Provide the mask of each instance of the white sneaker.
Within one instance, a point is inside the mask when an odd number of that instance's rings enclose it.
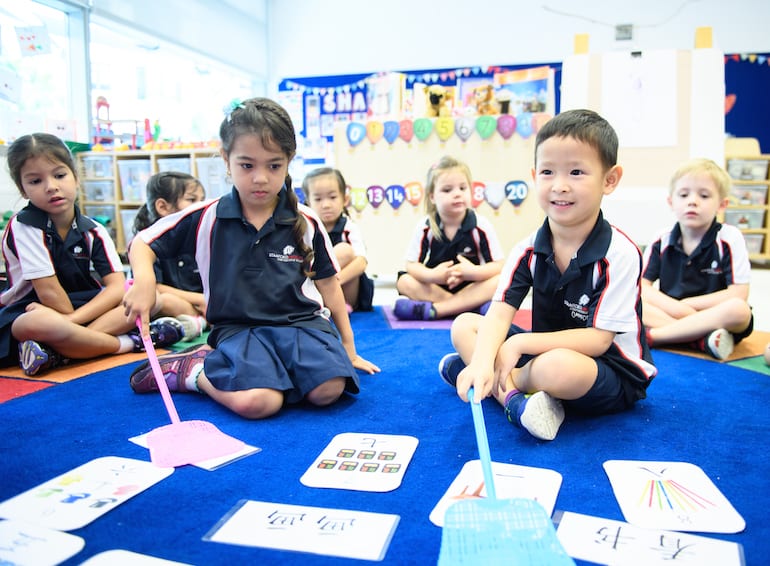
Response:
[[[561,401],[552,397],[544,391],[539,391],[525,399],[519,411],[518,423],[533,436],[542,440],[553,440],[556,436],[560,427],[564,420],[565,414]]]
[[[705,343],[705,347],[708,353],[718,360],[725,360],[731,355],[734,349],[734,340],[732,334],[725,329],[721,328],[713,331],[706,336]]]

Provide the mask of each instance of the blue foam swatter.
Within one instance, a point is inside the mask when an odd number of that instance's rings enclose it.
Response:
[[[496,497],[489,447],[481,404],[474,402],[474,392],[472,387],[468,393],[487,497],[482,499],[469,499],[459,501],[448,508],[445,515],[438,566],[471,565],[535,565],[550,566],[575,565],[559,542],[552,522],[542,505],[534,500],[519,498],[501,500]]]

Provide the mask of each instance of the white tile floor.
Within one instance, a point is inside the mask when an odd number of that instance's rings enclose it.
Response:
[[[756,330],[770,331],[770,267],[753,267],[752,272],[752,280],[750,290],[750,303],[753,308]],[[392,305],[398,296],[394,280],[380,280],[375,283],[374,303],[380,305]]]

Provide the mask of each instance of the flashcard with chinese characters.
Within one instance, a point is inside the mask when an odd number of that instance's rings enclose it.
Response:
[[[685,566],[700,566],[704,564],[717,564],[721,566],[741,566],[745,563],[742,546],[732,542],[672,531],[639,528],[628,523],[568,512],[564,512],[559,519],[557,537],[569,555],[576,559],[599,564],[651,566],[663,566],[673,563]]]
[[[52,566],[62,563],[82,550],[86,542],[80,537],[24,522],[13,520],[0,521],[0,564],[7,565],[18,565],[33,564],[37,566]]]
[[[553,470],[492,462],[492,469],[497,499],[527,498],[538,501],[550,516],[553,511],[562,480],[562,475]],[[430,514],[431,523],[443,528],[445,511],[455,502],[465,499],[487,497],[480,460],[472,460],[465,464],[458,475],[441,498]]]
[[[681,531],[727,533],[741,532],[745,527],[745,521],[699,466],[681,462],[630,461],[610,460],[603,464],[622,512],[627,522],[640,527]]]
[[[364,560],[378,561],[384,558],[400,517],[395,515],[336,509],[300,506],[276,503],[242,500],[202,538],[207,541],[280,550],[303,552],[314,554]]]
[[[52,529],[67,531],[82,527],[173,473],[174,468],[160,468],[149,462],[119,457],[98,458],[1,503],[0,508],[0,517],[24,521]]]
[[[408,436],[356,433],[343,433],[335,436],[300,479],[301,483],[309,487],[347,489],[359,491],[386,492],[393,490],[400,486],[407,467],[416,449],[418,442],[417,438]]]

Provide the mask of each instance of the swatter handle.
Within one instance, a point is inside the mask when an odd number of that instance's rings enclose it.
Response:
[[[149,333],[146,337],[142,333],[142,326],[140,317],[136,317],[136,325],[139,330],[151,368],[163,401],[169,416],[173,424],[180,423],[180,418],[174,404],[160,366],[156,352]],[[133,284],[133,279],[128,279],[125,284],[125,289],[128,290]]]
[[[467,394],[471,408],[476,438],[483,475],[488,499],[495,500],[496,498],[489,446],[481,403],[474,402],[474,389],[470,388]]]

